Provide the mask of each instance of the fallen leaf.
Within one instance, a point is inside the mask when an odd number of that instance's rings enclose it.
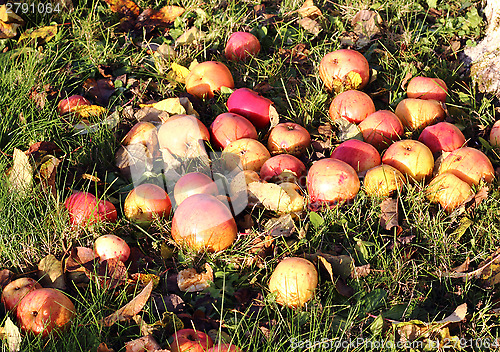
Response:
[[[45,44],[55,37],[58,31],[57,25],[53,25],[51,26],[47,26],[34,30],[30,32],[26,32],[21,34],[18,42],[27,41],[40,41]]]
[[[357,125],[348,121],[347,119],[340,118],[333,121],[338,131],[338,136],[337,136],[340,141],[346,141],[350,139],[357,139],[362,140],[362,135],[361,131]]]
[[[318,36],[322,29],[321,25],[315,20],[312,19],[308,17],[306,17],[299,20],[298,19],[298,24],[308,32],[314,35],[314,36]]]
[[[370,264],[367,264],[365,265],[357,267],[354,267],[353,274],[352,272],[352,277],[356,279],[359,278],[365,277],[369,275],[371,271]]]
[[[113,289],[120,285],[126,284],[128,277],[128,273],[127,268],[124,263],[117,258],[110,258],[110,259],[102,261],[99,266],[99,273],[98,280],[101,285],[106,289]],[[155,284],[151,280],[150,284],[151,283]]]
[[[4,270],[0,270],[0,288],[2,288],[4,287],[11,281],[14,274],[13,272],[7,269],[2,269]]]
[[[162,21],[168,24],[174,22],[176,18],[182,15],[185,11],[184,7],[168,5],[160,9],[159,11],[162,15]]]
[[[380,224],[384,229],[389,230],[395,227],[399,226],[399,220],[398,199],[389,198],[382,201],[380,205],[381,212],[380,219]]]
[[[447,317],[441,320],[433,322],[437,324],[454,323],[460,322],[464,320],[467,314],[467,303],[463,303],[455,309],[455,311]]]
[[[115,12],[119,13],[125,16],[130,16],[135,17],[139,16],[139,15],[141,11],[139,7],[131,0],[105,0],[105,1],[109,6],[112,11]]]
[[[15,37],[17,34],[17,30],[20,26],[19,24],[13,23],[6,23],[0,20],[0,39],[6,39]],[[6,5],[1,5],[4,6]]]
[[[168,78],[175,81],[176,82],[183,84],[185,83],[185,80],[189,73],[189,69],[185,67],[174,62],[171,66],[171,70],[169,73],[170,75],[167,74],[167,78]]]
[[[180,290],[184,292],[195,292],[202,291],[209,287],[210,287],[210,282],[213,282],[214,278],[213,274],[213,270],[209,264],[205,262],[205,272],[199,273],[193,268],[186,269],[179,271],[177,278],[177,283]]]
[[[25,22],[22,18],[12,11],[12,9],[7,7],[7,5],[3,4],[4,5],[0,5],[0,21],[7,23],[15,23],[24,24]]]
[[[54,156],[48,155],[41,160],[41,164],[40,169],[38,175],[41,181],[42,188],[45,192],[49,192],[53,195],[54,199],[57,199],[56,178],[56,173],[57,167],[60,163],[60,160]]]
[[[487,259],[480,263],[478,269],[471,272],[458,272],[452,271],[443,273],[442,276],[446,277],[467,279],[474,278],[479,279],[484,286],[489,287],[494,285],[500,282],[500,249],[498,249],[487,258]]]
[[[355,33],[361,37],[365,37],[369,40],[381,32],[380,27],[382,23],[382,19],[378,13],[374,11],[370,10],[360,10],[356,14],[351,21],[352,26]]]
[[[30,189],[32,185],[33,179],[33,169],[30,163],[28,156],[23,152],[15,147],[13,155],[13,165],[9,172],[9,190],[14,193],[16,193],[21,196],[25,196]]]
[[[34,160],[39,160],[44,156],[48,154],[53,154],[61,151],[60,149],[55,143],[46,141],[40,141],[42,142],[37,142],[31,145],[30,146],[28,150],[25,154],[28,156],[32,156]]]
[[[180,36],[176,39],[175,43],[178,45],[187,45],[198,41],[199,40],[203,39],[205,37],[205,33],[197,28],[198,27],[192,27],[186,31]]]
[[[413,76],[411,70],[408,70],[406,73],[406,74],[401,83],[401,88],[404,90],[406,90],[406,87],[408,82]]]
[[[483,187],[478,191],[476,193],[473,197],[473,200],[471,204],[470,203],[466,201],[466,203],[469,203],[472,209],[476,207],[488,198],[489,193],[489,189],[486,185],[485,187]]]
[[[6,7],[8,6],[4,4],[0,6],[0,39],[6,39],[15,37],[17,34],[17,29],[26,22],[10,9]]]
[[[285,190],[278,185],[271,183],[253,182],[248,185],[248,191],[257,199],[259,203],[263,205],[266,209],[280,213],[287,213],[291,203],[291,199]]]
[[[176,314],[181,313],[186,309],[186,305],[182,298],[175,294],[170,294],[168,295],[160,295],[153,297],[154,306],[153,309],[159,312],[168,312]]]
[[[105,78],[97,80],[93,78],[88,78],[83,84],[83,86],[91,97],[95,99],[97,103],[104,106],[108,105],[110,97],[114,94],[115,90],[113,80],[109,78]]]
[[[354,265],[353,261],[351,257],[347,255],[333,255],[326,253],[321,252],[317,252],[314,254],[306,256],[312,259],[317,259],[323,263],[327,263],[331,268],[332,274],[341,278],[344,279],[351,277],[354,270]],[[321,257],[323,259],[319,259]]]
[[[126,352],[148,352],[157,351],[161,349],[161,347],[151,334],[125,343]]]
[[[19,329],[12,321],[8,316],[5,321],[4,330],[4,334],[7,341],[9,352],[15,352],[20,351],[20,348],[22,340],[21,334]]]
[[[279,115],[277,111],[273,105],[271,105],[270,104],[269,109],[270,126],[269,129],[271,129],[275,127],[275,126],[279,124],[279,119],[280,121]]]
[[[315,18],[323,15],[321,11],[318,7],[314,5],[313,0],[306,0],[301,7],[296,11],[304,18],[308,17],[311,18]]]
[[[40,261],[38,265],[38,275],[40,279],[41,283],[43,287],[55,288],[61,290],[66,290],[66,285],[62,262],[53,255],[49,254]]]
[[[114,352],[114,350],[107,347],[108,346],[104,343],[100,343],[97,349],[97,352]]]
[[[274,237],[280,237],[278,236],[289,237],[295,230],[295,225],[293,220],[290,214],[284,214],[278,218],[274,218],[270,219],[265,223],[264,228],[266,228],[269,234]]]
[[[181,103],[180,98],[174,97],[176,98],[168,98],[154,104],[153,107],[155,109],[168,112],[171,115],[185,114],[187,113],[185,108]]]
[[[146,172],[153,170],[153,159],[147,147],[141,143],[134,144],[130,144],[126,146],[120,146],[115,157],[115,165],[119,168],[121,173],[127,177],[128,179],[137,180]]]
[[[148,300],[152,292],[153,287],[153,283],[151,281],[134,299],[118,310],[112,314],[102,320],[101,319],[101,324],[106,327],[111,326],[118,321],[127,321],[140,312]]]
[[[465,261],[460,265],[452,269],[453,272],[459,273],[463,273],[468,271],[469,269],[470,261],[470,257],[467,257]]]
[[[154,274],[136,273],[134,273],[129,280],[131,284],[140,283],[140,286],[145,286],[150,283],[149,282],[153,281],[153,289],[157,287],[160,281],[160,277]]]
[[[351,297],[354,293],[353,288],[349,286],[339,277],[335,274],[332,263],[319,254],[317,257],[318,260],[327,271],[329,274],[331,280],[334,284],[338,293],[346,297]],[[332,259],[330,256],[330,260]]]

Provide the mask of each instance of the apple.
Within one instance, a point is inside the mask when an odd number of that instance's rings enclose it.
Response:
[[[100,261],[104,261],[109,259],[113,259],[115,258],[123,262],[124,262],[129,258],[130,254],[130,248],[126,242],[121,238],[115,235],[110,234],[108,235],[103,235],[97,238],[94,243],[94,251],[96,255],[100,258]]]
[[[73,95],[59,101],[57,109],[59,115],[62,115],[73,112],[79,108],[77,107],[84,106],[89,106],[92,104],[87,99],[80,95]]]
[[[319,67],[319,75],[328,90],[338,92],[343,90],[356,89],[361,90],[368,84],[370,76],[370,70],[368,62],[362,54],[354,50],[348,49],[340,49],[325,55],[321,61]]]
[[[259,40],[253,34],[246,32],[234,32],[230,37],[226,45],[225,50],[225,56],[228,60],[235,61],[241,61],[246,60],[253,56],[255,56],[260,52],[261,46]]]
[[[172,208],[170,199],[164,189],[154,184],[145,183],[134,188],[127,196],[124,203],[124,215],[130,220],[144,226],[151,224],[152,220],[157,217],[159,218],[168,217]]]
[[[276,302],[280,304],[293,308],[301,307],[306,303],[313,298],[318,282],[318,274],[316,269],[312,263],[304,258],[294,257],[283,259],[276,267],[271,276],[269,283],[269,289],[271,293],[276,292]]]
[[[440,174],[431,180],[429,184],[425,190],[425,194],[428,200],[432,203],[439,203],[447,212],[451,212],[464,203],[466,199],[473,195],[473,192],[469,184],[453,174],[449,172],[445,172]]]
[[[441,152],[450,152],[465,146],[467,142],[462,132],[453,124],[446,122],[439,122],[439,123],[425,127],[418,139],[418,140],[427,145],[434,155],[435,155]]]
[[[4,287],[1,297],[1,301],[4,305],[6,311],[13,311],[17,310],[17,307],[22,298],[29,293],[34,290],[42,288],[42,286],[35,280],[31,278],[20,278],[11,282]]]
[[[500,146],[500,120],[499,120],[495,122],[490,132],[489,137],[489,141],[492,146],[496,147]]]
[[[311,137],[308,131],[302,126],[296,123],[289,122],[285,123],[281,123],[275,126],[271,131],[268,138],[268,149],[273,155],[278,154],[285,153],[299,156],[305,153],[306,149],[310,147],[311,143]]]
[[[416,98],[428,100],[436,100],[440,101],[445,102],[448,94],[448,90],[446,85],[443,79],[418,76],[411,79],[408,84],[407,89],[407,94],[408,98]]]
[[[225,249],[231,246],[235,240],[238,233],[236,223],[229,208],[223,203],[212,195],[204,194],[196,194],[184,200],[178,207],[174,214],[172,222],[171,233],[174,241],[180,245],[184,245],[196,251],[205,250],[212,252],[217,252]]]
[[[221,87],[234,88],[234,81],[230,71],[223,63],[215,61],[208,61],[197,64],[190,72],[185,79],[186,91],[196,97],[201,98],[214,98],[214,92],[219,91]]]
[[[494,178],[495,172],[491,162],[486,155],[477,149],[469,147],[463,147],[452,152],[444,158],[439,167],[438,174],[448,172],[453,174],[469,184],[470,186],[475,185],[477,186],[482,180],[488,183],[492,182]]]
[[[201,331],[190,329],[183,329],[176,332],[171,338],[173,341],[170,345],[171,352],[205,352],[209,348],[213,346],[213,341],[210,336]]]
[[[156,126],[149,122],[139,122],[135,124],[125,136],[122,141],[122,145],[138,144],[142,144],[146,146],[151,152],[158,150],[158,135]]]
[[[307,189],[309,194],[310,202],[309,206],[311,210],[321,209],[323,205],[332,206],[348,201],[353,200],[357,194],[360,188],[360,182],[356,172],[349,164],[339,160],[328,158],[316,161],[309,170],[307,177]]]
[[[49,288],[41,288],[30,292],[21,300],[18,306],[16,315],[19,326],[23,331],[46,337],[53,331],[60,331],[68,327],[75,314],[75,307],[71,300],[63,293],[55,289]]]
[[[87,192],[82,192],[78,191],[68,197],[64,204],[70,215],[70,223],[74,226],[80,226],[93,224],[100,221],[117,222],[117,212],[115,207],[111,202],[103,200],[99,200],[93,195]]]
[[[382,158],[382,163],[392,166],[397,169],[403,174],[409,177],[411,181],[420,182],[430,178],[432,174],[434,165],[434,158],[430,149],[424,144],[418,141],[406,139],[394,142],[385,152]]]
[[[366,117],[358,126],[363,135],[364,141],[372,145],[379,150],[381,150],[389,145],[394,141],[400,139],[404,132],[403,126],[399,118],[392,112],[388,110],[379,110]]]
[[[400,171],[389,165],[382,164],[368,170],[365,175],[363,185],[367,195],[373,197],[386,198],[390,196],[395,192],[401,191],[406,179]]]
[[[238,88],[228,97],[227,105],[229,112],[241,115],[251,121],[254,126],[258,129],[266,128],[270,123],[270,109],[272,109],[272,101],[259,95],[257,92],[247,88]]]
[[[369,95],[363,92],[356,90],[348,90],[337,95],[332,101],[329,108],[329,115],[332,120],[343,118],[352,123],[358,124],[368,116],[376,111],[373,101]]]
[[[244,138],[258,139],[258,135],[254,125],[246,118],[240,115],[228,112],[218,115],[211,125],[210,130],[212,137],[212,141],[215,147],[223,149],[232,142],[239,139]]]
[[[182,176],[176,183],[174,189],[174,198],[178,206],[187,198],[195,194],[209,194],[215,196],[219,194],[217,185],[210,177],[205,174],[198,172],[192,172]]]
[[[305,185],[304,179],[307,172],[304,163],[293,155],[285,154],[279,154],[268,159],[262,166],[260,170],[260,175],[261,179],[267,182],[285,181],[296,182],[300,182],[300,184]]]
[[[176,115],[171,117],[161,125],[158,131],[158,137],[161,153],[162,151],[164,162],[170,167],[177,167],[181,165],[175,158],[188,159],[200,159],[208,164],[208,156],[206,151],[204,142],[210,140],[210,135],[208,130],[204,124],[198,119],[191,115]]]
[[[407,98],[399,102],[395,110],[395,114],[399,117],[404,127],[408,128],[412,130],[420,129],[435,123],[444,119],[445,113],[441,105],[442,103],[436,100],[428,100],[411,98]]]
[[[238,347],[234,345],[225,343],[226,344],[219,344],[214,346],[206,351],[207,352],[242,352],[242,350]]]
[[[335,148],[331,155],[331,159],[337,159],[345,162],[352,166],[358,174],[381,164],[381,158],[380,154],[375,147],[368,143],[354,139],[343,142]]]
[[[230,170],[234,170],[238,168],[242,170],[252,170],[259,172],[264,163],[271,157],[269,152],[264,145],[255,139],[243,138],[230,143],[230,144],[225,147],[222,153],[222,159],[224,160],[226,167]]]

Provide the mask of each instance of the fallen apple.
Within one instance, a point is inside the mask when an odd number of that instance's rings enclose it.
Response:
[[[449,172],[445,172],[440,174],[431,180],[429,184],[425,190],[425,194],[428,200],[432,203],[439,203],[447,212],[451,212],[465,202],[473,193],[473,192],[469,184],[453,174]]]
[[[64,204],[70,216],[70,223],[74,226],[79,226],[90,225],[101,221],[116,222],[117,218],[117,212],[115,207],[111,202],[104,200],[99,200],[93,195],[87,192],[80,192],[80,191],[73,194],[67,198]]]
[[[420,129],[435,123],[444,119],[445,113],[441,104],[443,104],[436,100],[428,100],[411,98],[407,98],[399,102],[395,110],[395,113],[402,122],[403,126],[412,130]]]
[[[324,56],[319,65],[319,75],[328,90],[338,92],[343,90],[356,89],[361,90],[368,84],[370,76],[370,70],[368,62],[362,54],[354,50],[348,49],[342,49],[331,52]]]
[[[471,147],[463,147],[452,152],[444,158],[439,167],[438,173],[441,174],[447,172],[451,173],[458,177],[462,180],[466,182],[471,186],[475,185],[476,187],[482,181],[490,183],[494,180],[495,172],[491,162],[485,154],[479,150]]]
[[[434,164],[434,159],[431,150],[425,145],[419,141],[406,139],[394,142],[385,152],[382,158],[382,163],[392,166],[398,170],[403,174],[409,177],[410,181],[417,182],[428,180],[432,175]]]
[[[228,112],[218,115],[211,125],[210,130],[212,137],[212,141],[215,147],[223,149],[233,141],[244,138],[258,139],[258,135],[254,125],[246,118],[240,115]]]
[[[439,122],[439,123],[425,127],[418,139],[418,140],[428,146],[431,151],[435,155],[441,152],[450,152],[467,145],[465,137],[458,127],[448,122]]]
[[[256,92],[247,88],[238,88],[228,97],[227,105],[229,112],[241,115],[251,121],[254,126],[258,129],[266,128],[270,123],[270,109],[272,109],[272,101],[261,96]]]
[[[124,262],[129,258],[130,252],[130,248],[126,242],[121,238],[115,235],[110,234],[108,235],[103,235],[97,238],[94,243],[94,251],[96,255],[100,258],[100,261],[103,261],[111,259],[117,259]]]
[[[55,289],[49,288],[41,288],[30,292],[21,300],[18,306],[16,315],[19,326],[25,332],[46,337],[53,331],[61,331],[68,327],[75,314],[75,307],[71,300],[63,293]]]
[[[373,197],[386,198],[392,195],[393,193],[401,191],[406,179],[400,171],[390,165],[382,164],[368,170],[365,175],[363,185],[367,195]]]
[[[213,252],[217,252],[225,249],[231,246],[235,240],[238,233],[236,223],[229,208],[219,200],[213,196],[206,194],[196,194],[186,199],[179,205],[174,214],[172,222],[171,234],[175,242],[197,251],[206,250]]]
[[[196,97],[201,98],[214,98],[214,92],[219,91],[221,87],[234,88],[234,81],[231,73],[227,67],[223,63],[215,61],[208,61],[197,64],[190,72],[185,79],[186,91]]]
[[[172,209],[170,198],[164,189],[154,184],[145,183],[135,187],[127,196],[124,203],[124,214],[129,220],[137,223],[142,226],[146,226],[150,225],[154,218],[159,218],[168,217]]]
[[[23,297],[32,291],[43,287],[35,280],[31,278],[20,278],[11,282],[4,287],[2,293],[1,297],[1,301],[4,305],[6,311],[11,311],[15,312],[19,303]]]
[[[232,344],[228,344],[227,343],[223,344],[219,344],[214,346],[206,351],[207,352],[242,352],[242,350],[238,347]]]
[[[252,170],[259,172],[264,163],[271,157],[269,152],[264,145],[255,139],[245,138],[234,141],[225,147],[222,153],[222,158],[228,170]]]
[[[183,329],[178,331],[171,337],[172,341],[170,344],[170,348],[171,352],[205,352],[209,348],[213,346],[213,341],[210,336],[201,331],[197,331],[193,329]]]
[[[305,176],[307,172],[306,168],[303,162],[294,156],[287,154],[279,154],[268,159],[262,166],[260,170],[260,178],[267,182],[281,182],[285,181],[292,182],[296,182],[302,185],[305,185]]]
[[[289,122],[285,123],[281,123],[275,126],[271,131],[268,138],[268,149],[273,155],[278,154],[285,153],[299,156],[305,153],[306,149],[310,147],[311,143],[311,137],[308,131],[302,126],[296,123]]]
[[[366,117],[358,126],[363,135],[364,141],[372,145],[379,150],[384,149],[394,141],[400,139],[404,132],[403,126],[399,118],[392,112],[388,110],[379,110]]]
[[[60,116],[61,115],[62,115],[73,112],[78,109],[78,107],[84,106],[88,106],[93,105],[87,99],[80,95],[72,95],[67,98],[60,100],[58,104],[57,110]]]
[[[337,95],[332,101],[329,108],[329,115],[332,120],[342,118],[352,123],[358,124],[368,116],[376,111],[373,101],[369,95],[363,92],[356,90],[348,90]]]
[[[356,139],[352,139],[341,143],[334,150],[331,155],[331,159],[337,159],[345,162],[354,168],[357,173],[363,172],[376,166],[381,164],[381,158],[380,154],[376,148],[370,144]]]
[[[209,194],[215,196],[219,194],[217,185],[210,177],[205,174],[198,172],[192,172],[182,176],[176,183],[174,189],[174,198],[178,206],[187,198],[195,194]]]
[[[492,146],[496,147],[500,146],[500,120],[499,120],[495,122],[490,132],[489,137],[489,141]]]
[[[253,34],[246,32],[236,32],[232,33],[226,45],[225,50],[225,56],[228,60],[235,61],[241,61],[249,59],[251,57],[256,56],[260,52],[261,46],[259,40]]]
[[[446,84],[442,79],[418,76],[411,79],[408,84],[407,89],[407,94],[408,98],[415,98],[429,100],[437,100],[445,103],[448,91]]]
[[[125,136],[122,141],[122,145],[126,146],[132,144],[142,144],[147,147],[148,151],[153,155],[158,151],[159,147],[157,128],[156,126],[149,122],[139,122],[135,124]]]
[[[304,258],[294,257],[283,259],[276,267],[271,276],[269,283],[269,289],[271,293],[276,293],[276,302],[282,305],[294,308],[302,307],[306,303],[313,298],[318,282],[318,274],[316,269],[312,263]]]

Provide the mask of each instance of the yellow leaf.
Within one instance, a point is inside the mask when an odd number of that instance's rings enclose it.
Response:
[[[180,44],[181,45],[185,44],[187,45],[204,38],[206,33],[200,30],[196,27],[191,27],[191,28],[184,32],[181,36],[176,39],[176,44]]]
[[[195,66],[199,64],[197,60],[196,59],[194,60],[190,63],[190,65],[188,69],[189,71],[193,71],[192,70]]]
[[[52,25],[54,26],[45,26],[41,28],[35,30],[29,33],[26,32],[21,34],[20,39],[19,37],[19,42],[26,40],[37,40],[39,39],[45,42],[49,41],[55,37],[58,31],[58,29],[57,25]]]
[[[11,169],[9,175],[9,188],[11,192],[17,193],[22,196],[26,195],[28,191],[31,187],[33,178],[33,170],[28,157],[25,153],[18,149],[14,149],[13,160],[13,165]]]
[[[81,105],[83,106],[78,106],[72,113],[76,114],[77,115],[81,118],[87,118],[93,116],[99,116],[103,115],[107,113],[107,110],[103,107],[96,105]]]
[[[171,69],[174,74],[175,74],[175,78],[174,80],[180,83],[184,84],[185,82],[185,80],[189,73],[190,72],[188,68],[185,67],[174,62],[173,64],[172,62]]]
[[[116,12],[126,16],[133,16],[137,17],[141,13],[141,9],[132,1],[130,0],[105,0],[105,1],[113,12]]]
[[[248,185],[248,189],[251,194],[256,197],[261,204],[267,209],[273,211],[281,213],[285,213],[289,210],[291,203],[291,198],[283,188],[276,184],[270,183],[253,182]]]
[[[163,16],[163,21],[166,22],[174,22],[176,18],[182,15],[185,11],[186,10],[182,7],[177,6],[173,6],[169,5],[171,6],[165,6],[161,9],[159,11]]]
[[[6,23],[17,23],[22,25],[26,22],[19,16],[10,9],[8,9],[6,5],[1,5],[0,8],[0,21],[2,21]]]
[[[186,109],[182,106],[179,98],[167,98],[153,105],[153,109],[154,108],[158,110],[165,111],[172,115],[181,114],[186,114]]]
[[[17,28],[21,25],[14,23],[5,23],[4,21],[0,20],[0,39],[6,39],[15,37],[17,34]]]

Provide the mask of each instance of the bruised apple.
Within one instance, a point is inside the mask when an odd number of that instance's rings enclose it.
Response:
[[[394,141],[400,139],[404,132],[403,126],[399,118],[392,112],[388,110],[379,110],[366,117],[358,126],[362,133],[365,142],[369,143],[379,150],[383,149],[389,145]]]
[[[448,89],[443,79],[418,76],[411,79],[408,84],[407,89],[407,94],[408,98],[415,98],[429,100],[437,100],[445,103],[448,93]]]
[[[477,149],[469,147],[463,147],[452,152],[447,156],[444,159],[441,163],[439,169],[438,174],[448,172],[453,174],[470,185],[478,185],[482,181],[489,183],[493,181],[495,173],[491,162],[484,153]]]
[[[228,99],[227,104],[229,112],[241,115],[250,120],[257,129],[261,129],[267,127],[270,123],[271,113],[273,108],[272,105],[272,101],[266,98],[261,96],[256,92],[247,88],[241,88],[235,90]]]
[[[431,177],[434,165],[434,158],[430,149],[419,141],[407,139],[394,142],[385,152],[382,158],[382,163],[392,166],[415,182],[419,182],[427,179]]]
[[[367,195],[373,197],[385,198],[391,196],[395,192],[400,191],[405,183],[405,177],[399,170],[389,165],[381,164],[367,171],[364,178],[364,188]]]
[[[173,216],[171,233],[174,241],[180,245],[184,245],[196,251],[205,250],[216,252],[223,250],[231,246],[235,240],[238,233],[236,223],[229,208],[223,203],[212,195],[204,194],[197,194],[185,199],[178,207]]]
[[[236,140],[244,138],[258,139],[258,135],[255,126],[246,118],[240,115],[228,112],[218,115],[211,125],[210,130],[212,137],[212,141],[215,147],[224,149],[227,145]]]
[[[267,182],[285,181],[296,182],[296,181],[303,185],[305,185],[304,179],[307,172],[305,166],[301,160],[292,155],[286,154],[279,154],[268,159],[263,165],[260,171],[260,175],[261,179]]]
[[[168,217],[172,208],[170,199],[164,189],[154,184],[145,183],[135,187],[127,196],[124,203],[124,214],[129,220],[145,226],[149,225],[154,218]]]
[[[335,148],[331,155],[331,159],[337,159],[345,162],[354,168],[357,173],[360,173],[381,164],[381,158],[380,154],[375,147],[368,143],[354,139],[343,142]]]
[[[246,32],[234,32],[230,37],[226,45],[225,50],[225,55],[228,60],[235,61],[241,61],[246,60],[253,56],[255,56],[260,52],[261,46],[259,40],[253,34]]]
[[[87,192],[76,192],[68,197],[64,204],[70,215],[70,223],[74,226],[80,226],[93,224],[100,221],[116,222],[117,218],[117,212],[115,207],[111,202],[104,200],[99,200],[93,195]]]
[[[435,100],[429,100],[410,98],[402,100],[397,106],[395,110],[395,113],[401,121],[404,127],[414,130],[423,128],[444,119],[445,113],[439,101]]]
[[[96,255],[100,258],[100,261],[103,261],[111,259],[117,259],[124,262],[129,258],[130,252],[130,248],[126,242],[121,238],[115,235],[108,234],[110,235],[103,235],[97,238],[94,243],[94,251]]]
[[[352,123],[358,124],[368,116],[376,111],[373,101],[369,95],[363,92],[356,90],[348,90],[337,95],[332,101],[329,108],[329,115],[332,120],[342,118]]]
[[[311,144],[311,137],[308,131],[302,126],[296,123],[288,122],[286,123],[281,123],[275,126],[271,131],[268,138],[268,149],[273,155],[283,153],[291,154],[297,156],[304,154],[306,150]]]
[[[440,174],[431,180],[425,191],[425,194],[428,200],[432,203],[439,203],[447,212],[451,212],[464,203],[466,199],[473,195],[473,192],[469,184],[453,174],[449,172]]]
[[[432,125],[426,127],[419,136],[418,140],[427,145],[434,155],[441,152],[450,152],[465,146],[467,142],[462,132],[453,124],[446,122],[439,122],[439,123]]]
[[[276,302],[282,305],[294,308],[302,307],[306,303],[313,298],[318,282],[318,274],[316,269],[312,263],[304,258],[294,257],[283,259],[276,267],[271,276],[269,283],[269,289],[271,293],[276,293]]]
[[[16,315],[19,326],[25,332],[46,337],[53,331],[58,330],[64,330],[70,323],[75,314],[75,307],[71,300],[63,293],[55,289],[49,288],[41,288],[30,292],[22,299],[18,306]]]
[[[234,88],[234,83],[232,75],[228,68],[223,63],[215,61],[208,61],[197,64],[187,76],[185,83],[187,92],[199,98],[213,98],[214,92],[219,91],[221,87]]]
[[[238,347],[234,345],[230,344],[218,344],[207,350],[206,352],[242,352],[242,350]]]
[[[174,187],[174,198],[177,204],[178,205],[182,203],[185,199],[192,195],[201,193],[216,196],[218,195],[218,189],[217,185],[210,177],[205,174],[198,172],[192,172],[182,176],[176,183]]]
[[[356,89],[361,90],[369,83],[370,71],[368,62],[362,54],[354,50],[348,49],[340,49],[325,55],[321,61],[319,67],[319,75],[328,90],[338,92],[343,90]]]
[[[496,147],[500,146],[500,120],[495,122],[490,132],[489,137],[489,141],[492,146]]]
[[[316,210],[320,209],[325,205],[331,207],[343,202],[353,200],[357,194],[360,188],[360,182],[356,172],[349,164],[339,160],[329,158],[319,160],[314,163],[309,170],[307,177],[307,189],[309,194],[310,202],[309,206],[311,210]]]
[[[171,338],[173,341],[170,345],[171,352],[205,352],[209,348],[213,346],[213,341],[210,336],[201,331],[199,331],[192,329],[183,329],[176,332]]]
[[[60,116],[61,115],[62,115],[76,111],[79,107],[84,106],[89,106],[92,104],[87,99],[80,95],[73,95],[61,100],[58,104],[57,110]]]
[[[4,305],[6,311],[13,311],[17,310],[17,306],[24,296],[34,290],[42,288],[42,286],[35,280],[31,278],[20,278],[11,282],[4,287],[1,297],[1,301]]]
[[[222,158],[229,170],[234,170],[238,168],[242,170],[251,170],[259,172],[264,163],[271,157],[269,152],[264,145],[255,139],[244,138],[235,141],[226,146],[222,153]]]

